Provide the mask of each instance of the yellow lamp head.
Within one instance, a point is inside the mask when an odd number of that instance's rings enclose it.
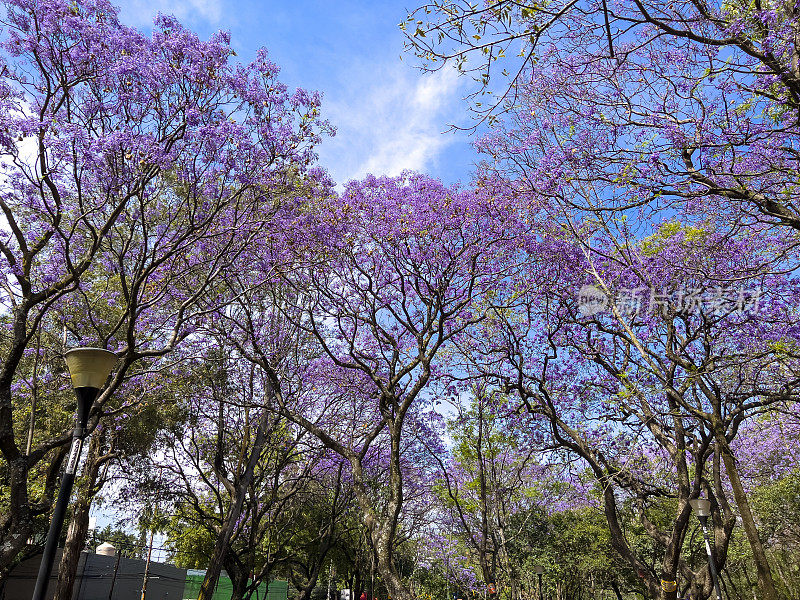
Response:
[[[82,347],[72,349],[65,353],[64,358],[68,368],[74,389],[86,387],[97,389],[102,388],[117,360],[116,354],[105,349]]]

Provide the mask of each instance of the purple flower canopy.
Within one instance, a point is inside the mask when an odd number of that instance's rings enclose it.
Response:
[[[284,506],[301,515],[310,503],[330,516],[314,543],[331,542],[339,515],[354,515],[389,594],[401,600],[411,596],[392,553],[400,533],[427,531],[430,545],[421,561],[431,570],[444,562],[445,580],[472,591],[514,580],[505,534],[525,539],[531,525],[602,511],[615,549],[652,591],[661,584],[650,556],[626,539],[624,519],[638,519],[663,557],[662,572],[701,588],[705,581],[680,558],[689,525],[689,498],[712,497],[717,538],[726,549],[748,494],[793,472],[797,424],[787,409],[797,402],[800,311],[793,195],[797,180],[797,102],[779,92],[781,67],[793,29],[772,11],[755,10],[745,19],[728,13],[720,35],[737,37],[755,22],[770,30],[748,55],[640,23],[614,47],[621,60],[609,60],[596,11],[566,11],[517,82],[518,100],[478,146],[492,159],[468,186],[451,186],[416,172],[349,182],[339,194],[316,161],[314,146],[333,129],[322,118],[319,94],[288,90],[263,49],[250,65],[237,64],[225,32],[203,41],[172,17],[159,16],[150,36],[119,23],[116,9],[106,2],[7,0],[0,79],[0,139],[3,222],[0,226],[4,352],[0,366],[0,445],[5,460],[26,466],[9,472],[10,524],[0,540],[0,568],[21,553],[53,488],[31,483],[66,440],[63,410],[45,428],[32,400],[45,386],[61,399],[69,392],[59,355],[65,345],[92,344],[117,352],[119,365],[93,410],[91,427],[110,445],[123,443],[142,464],[125,492],[135,501],[171,502],[184,535],[194,516],[206,523],[217,576],[225,556],[248,557],[243,573],[268,577],[274,555],[257,544],[285,526]],[[634,4],[613,0],[613,14],[633,14]],[[662,523],[649,520],[651,507],[669,507]],[[20,432],[27,429],[32,447],[22,453]],[[124,436],[143,428],[140,441]]]

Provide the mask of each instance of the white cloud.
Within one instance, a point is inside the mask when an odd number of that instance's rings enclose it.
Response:
[[[166,14],[173,14],[180,20],[189,22],[203,20],[211,24],[217,24],[221,21],[223,14],[222,0],[121,0],[116,3],[121,9],[121,19],[124,23],[139,27],[152,25],[153,19],[159,12]]]
[[[431,74],[421,74],[402,63],[398,62],[387,66],[362,64],[347,70],[347,81],[337,88],[337,96],[326,95],[323,104],[323,115],[337,127],[337,136],[331,140],[325,140],[320,148],[321,164],[327,168],[338,183],[360,178],[369,173],[377,175],[396,175],[405,170],[426,170],[448,146],[458,139],[453,133],[446,133],[449,123],[458,119],[452,114],[453,106],[460,106],[459,97],[460,81],[454,69],[447,69]]]

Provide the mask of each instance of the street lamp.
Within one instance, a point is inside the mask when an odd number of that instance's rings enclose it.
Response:
[[[688,501],[700,521],[703,532],[709,563],[709,566],[715,590],[717,600],[722,600],[718,575],[711,547],[707,525],[708,519],[711,514],[711,503],[708,499],[699,498]]]
[[[539,600],[542,600],[543,596],[542,595],[542,575],[545,570],[544,566],[535,564],[533,568],[538,577],[538,592]]]
[[[75,348],[65,353],[64,358],[68,368],[77,399],[76,425],[73,430],[71,448],[47,537],[33,594],[32,600],[44,600],[53,566],[55,553],[73,487],[77,465],[81,452],[90,409],[100,390],[105,383],[117,359],[115,354],[107,350],[96,348]]]

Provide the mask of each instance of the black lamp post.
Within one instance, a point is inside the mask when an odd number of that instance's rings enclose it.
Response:
[[[32,600],[44,600],[52,570],[60,532],[62,528],[74,483],[76,470],[86,432],[86,427],[90,409],[100,390],[105,383],[117,359],[115,354],[107,350],[96,348],[76,348],[67,352],[64,356],[77,398],[76,425],[73,431],[71,448],[47,537],[33,594]]]
[[[534,565],[534,571],[538,577],[538,592],[539,600],[542,600],[543,596],[542,595],[542,576],[544,572],[544,566],[540,565]]]
[[[719,579],[711,547],[707,525],[708,519],[711,514],[711,503],[708,499],[698,498],[689,501],[692,508],[700,521],[703,532],[709,563],[709,566],[715,590],[717,600],[722,600]]]

